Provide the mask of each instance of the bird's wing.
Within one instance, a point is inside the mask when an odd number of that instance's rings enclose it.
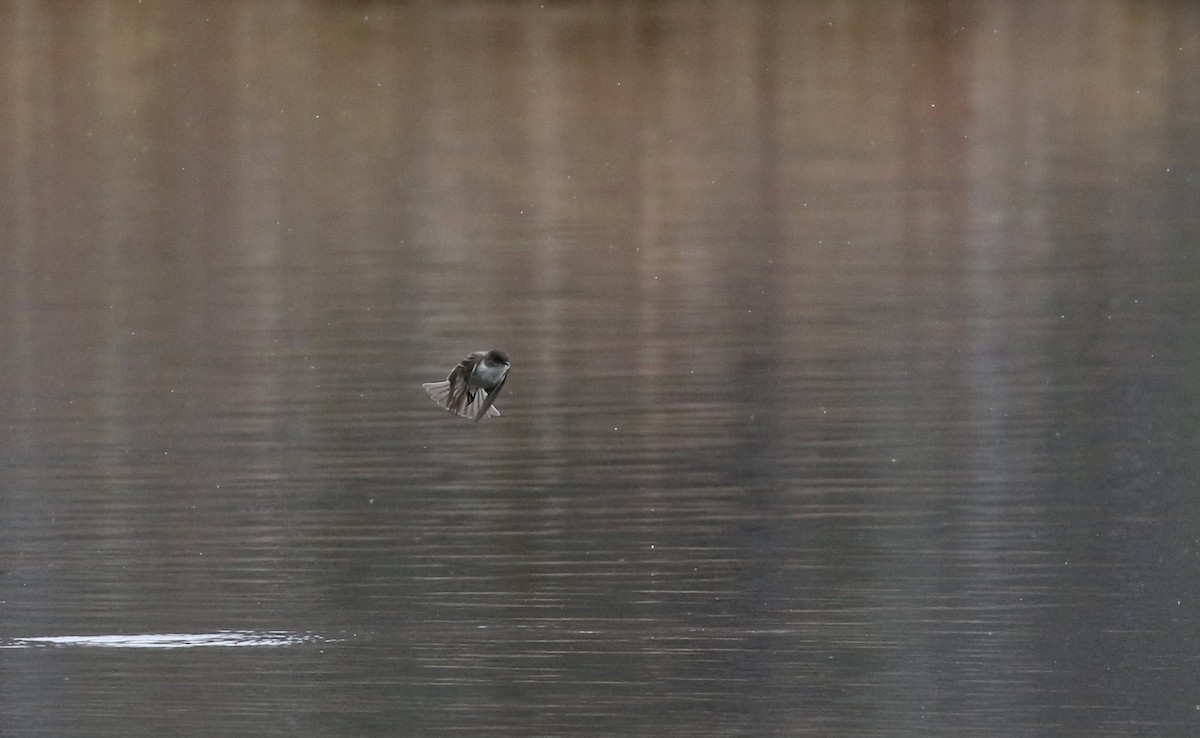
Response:
[[[500,415],[499,410],[493,407],[496,396],[499,394],[505,383],[507,378],[507,371],[491,391],[478,390],[483,396],[480,406],[475,415],[475,420],[478,421],[487,415],[496,416]]]
[[[477,351],[470,354],[462,360],[452,372],[452,374],[456,371],[461,373],[464,378],[469,378],[473,373],[477,364],[487,353],[482,351]]]
[[[447,380],[450,385],[445,407],[451,412],[465,417],[469,417],[466,411],[468,404],[474,399],[469,390],[469,381],[478,360],[475,353],[465,359],[450,372]]]

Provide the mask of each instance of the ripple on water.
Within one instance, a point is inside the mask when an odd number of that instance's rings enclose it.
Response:
[[[0,648],[14,649],[29,648],[62,647],[110,648],[119,649],[174,649],[248,647],[283,647],[317,643],[328,643],[337,640],[311,633],[282,631],[257,631],[230,630],[208,633],[124,634],[40,636],[12,638],[0,643]]]

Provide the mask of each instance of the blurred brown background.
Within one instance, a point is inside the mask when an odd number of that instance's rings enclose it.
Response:
[[[16,735],[386,734],[402,727],[418,733],[809,735],[1184,734],[1197,718],[1196,488],[1200,161],[1200,11],[1189,2],[352,2],[16,2],[0,5],[0,634],[0,707]],[[515,361],[496,419],[476,426],[447,419],[420,391],[472,349],[505,348]],[[131,654],[123,647],[26,649],[22,637],[80,634],[209,633],[231,628],[316,635],[333,643]]]

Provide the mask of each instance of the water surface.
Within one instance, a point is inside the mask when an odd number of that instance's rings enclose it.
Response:
[[[1087,735],[1193,735],[1200,720],[1197,525],[1200,323],[1200,13],[1190,4],[1065,2],[1015,4],[693,2],[513,4],[264,3],[5,5],[0,17],[0,567],[0,707],[7,735]],[[464,423],[439,412],[421,391],[470,351],[497,347],[514,357],[497,419]]]

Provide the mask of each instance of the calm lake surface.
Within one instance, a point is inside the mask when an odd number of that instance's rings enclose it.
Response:
[[[488,2],[6,3],[0,9],[0,712],[3,736],[667,736],[1190,736],[1200,728],[1200,7],[1191,2]],[[446,416],[421,391],[470,351],[502,347],[514,360],[497,418],[476,424]]]

